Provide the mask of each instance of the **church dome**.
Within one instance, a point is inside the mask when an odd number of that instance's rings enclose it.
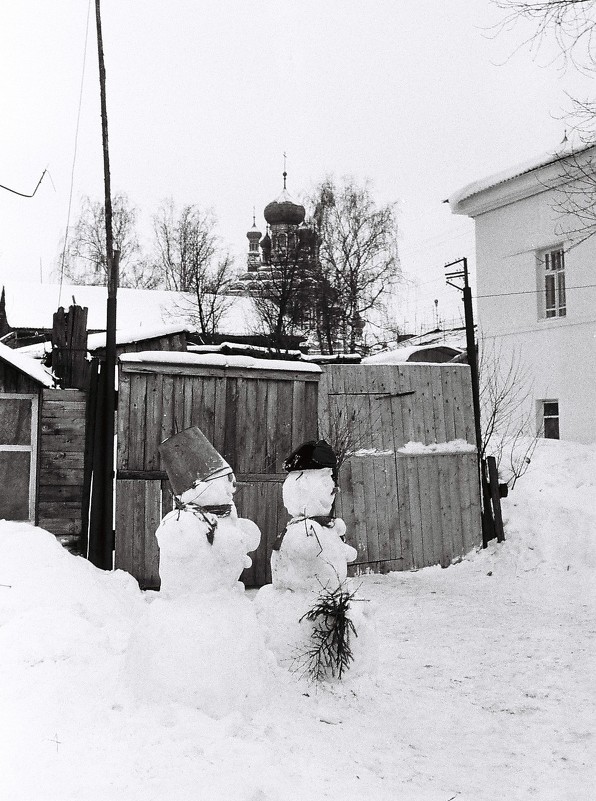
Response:
[[[304,221],[305,215],[305,210],[304,206],[294,203],[285,188],[278,198],[270,203],[265,207],[264,214],[265,219],[270,225],[283,224],[299,225]]]
[[[246,235],[249,240],[260,240],[261,236],[262,236],[262,232],[258,230],[255,222]]]

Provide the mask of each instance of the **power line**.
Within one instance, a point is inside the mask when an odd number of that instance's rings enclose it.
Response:
[[[512,296],[519,295],[536,294],[540,294],[544,292],[544,289],[531,290],[512,292],[488,294],[484,295],[475,295],[474,298],[479,299]],[[589,288],[595,288],[596,284],[587,285],[569,286],[565,287],[565,291]]]
[[[58,302],[60,305],[61,294],[64,275],[65,256],[67,248],[71,214],[74,183],[75,168],[77,156],[80,121],[85,73],[89,28],[89,23],[91,7],[91,0],[89,0],[88,5],[82,68],[79,96],[77,116],[74,141],[73,157],[71,171],[69,197],[66,226],[64,240],[64,245],[61,257],[60,270],[60,285]]]

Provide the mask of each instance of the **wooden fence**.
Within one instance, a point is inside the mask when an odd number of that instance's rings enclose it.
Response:
[[[475,445],[469,370],[466,365],[326,365],[321,373],[303,371],[298,363],[294,371],[268,369],[265,361],[259,369],[243,370],[240,366],[208,367],[186,355],[184,363],[160,363],[158,353],[148,361],[125,356],[121,360],[119,401],[116,506],[116,566],[130,571],[143,587],[159,587],[159,555],[154,533],[162,516],[172,508],[171,492],[159,459],[158,444],[176,431],[197,424],[234,468],[238,479],[236,501],[240,515],[253,519],[262,531],[262,542],[243,578],[247,584],[259,586],[270,581],[269,559],[273,542],[288,520],[281,498],[282,462],[299,443],[319,435],[333,438],[347,430],[357,453],[342,466],[337,512],[346,521],[348,540],[359,550],[355,571],[372,570],[381,572],[450,563],[481,543],[480,506],[476,455],[472,448],[444,445],[459,440]],[[400,451],[408,443],[443,444],[440,450]]]
[[[127,570],[138,579],[141,587],[159,587],[158,548],[154,533],[162,516],[173,507],[167,476],[161,468],[158,445],[178,430],[197,425],[234,468],[238,482],[236,501],[240,514],[254,520],[262,531],[261,545],[253,557],[253,566],[242,576],[247,585],[262,585],[270,580],[269,557],[274,539],[287,520],[281,497],[281,484],[285,478],[281,465],[295,443],[317,436],[317,389],[320,373],[297,365],[295,370],[269,368],[264,360],[260,369],[242,369],[242,359],[229,358],[230,366],[206,367],[200,357],[186,356],[185,363],[160,363],[158,354],[152,354],[153,362],[138,362],[132,357],[122,356],[119,384],[116,501],[116,566]]]
[[[378,572],[416,568],[434,564],[448,565],[481,542],[480,501],[469,366],[456,364],[409,364],[405,365],[330,365],[325,368],[319,388],[319,415],[321,431],[332,437],[349,429],[355,455],[341,469],[337,513],[345,520],[350,541],[359,551],[353,571],[371,570]],[[408,443],[419,443],[423,446],[438,446],[434,451],[428,448],[403,448]]]
[[[74,389],[44,389],[42,394],[38,513],[39,525],[55,534],[65,547],[78,552],[84,542],[84,532],[82,532],[84,469],[86,396],[84,392]]]

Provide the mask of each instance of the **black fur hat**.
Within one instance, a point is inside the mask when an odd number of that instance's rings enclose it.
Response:
[[[305,442],[301,445],[284,461],[283,466],[287,472],[315,469],[331,468],[333,477],[337,481],[337,458],[335,453],[331,447],[326,441],[322,440],[317,441],[313,440]]]

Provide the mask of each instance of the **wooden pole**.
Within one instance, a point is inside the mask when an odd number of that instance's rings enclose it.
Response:
[[[89,537],[89,559],[98,567],[112,570],[114,539],[113,514],[114,474],[114,445],[116,394],[115,388],[116,372],[116,352],[115,343],[119,253],[113,249],[112,216],[106,92],[106,78],[101,20],[100,0],[95,0],[101,111],[105,203],[106,262],[108,291],[106,325],[106,354],[99,378],[96,428]]]
[[[464,257],[446,265],[446,269],[457,264],[463,264],[463,271],[449,274],[447,283],[459,289],[463,292],[467,358],[471,373],[472,395],[475,433],[477,444],[478,478],[482,501],[482,512],[481,517],[483,541],[483,547],[487,547],[488,541],[494,537],[494,527],[492,518],[490,493],[483,466],[483,455],[481,421],[478,358],[474,326],[472,296],[471,288],[469,282],[467,258]],[[449,278],[461,278],[465,281],[463,287],[451,283]]]

